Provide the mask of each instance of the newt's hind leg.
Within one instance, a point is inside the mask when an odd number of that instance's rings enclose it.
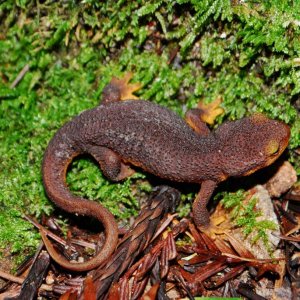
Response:
[[[134,174],[134,170],[132,170],[129,166],[122,162],[122,161],[118,155],[113,151],[107,148],[103,147],[94,147],[90,152],[100,165],[100,167],[103,173],[109,180],[114,181],[119,181],[124,179]]]
[[[103,89],[102,100],[101,104],[123,100],[132,100],[137,99],[139,98],[132,94],[141,88],[141,84],[140,83],[136,83],[130,84],[129,82],[132,77],[132,73],[129,72],[125,74],[123,78],[119,79],[115,77],[113,77],[110,83]]]

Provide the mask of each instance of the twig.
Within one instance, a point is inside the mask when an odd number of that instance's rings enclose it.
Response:
[[[29,64],[26,64],[23,68],[19,73],[13,82],[10,86],[11,89],[15,88],[22,79],[27,72],[28,72],[30,67],[29,68]]]
[[[286,258],[282,257],[269,259],[260,259],[256,258],[254,259],[250,258],[242,257],[228,253],[222,253],[222,256],[224,256],[228,258],[235,259],[239,261],[252,262],[261,264],[268,263],[273,263],[275,262],[284,260]]]
[[[9,281],[22,285],[25,279],[26,278],[20,277],[18,277],[10,274],[1,270],[0,271],[0,278],[2,278]],[[52,286],[51,286],[47,284],[42,284],[41,287],[42,290],[51,291],[52,291]]]
[[[1,270],[0,271],[0,277],[9,281],[14,282],[20,284],[22,284],[24,280],[24,278],[15,276],[5,272]]]
[[[47,236],[51,237],[51,238],[65,247],[68,246],[72,251],[76,252],[76,248],[74,246],[67,244],[65,240],[56,235],[42,226],[38,223],[36,222],[28,216],[27,215],[23,215],[23,217],[37,228],[40,230],[42,229],[47,235]]]
[[[151,243],[162,233],[173,220],[177,215],[178,217],[178,214],[176,213],[171,215],[169,214],[166,220],[162,223],[160,227],[157,231],[153,237],[150,242]]]

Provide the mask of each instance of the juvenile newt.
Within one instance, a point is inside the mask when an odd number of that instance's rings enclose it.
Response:
[[[117,225],[111,213],[99,204],[72,194],[67,187],[65,179],[68,166],[76,156],[86,153],[94,157],[106,177],[113,181],[119,181],[131,175],[132,171],[129,166],[133,165],[162,178],[178,182],[197,183],[201,184],[200,190],[193,204],[193,217],[196,225],[201,229],[209,228],[210,224],[209,215],[206,206],[217,185],[229,177],[244,176],[269,165],[280,156],[288,144],[290,133],[289,127],[284,123],[269,119],[260,113],[232,122],[227,122],[220,126],[215,131],[210,132],[207,126],[199,119],[199,109],[188,110],[185,121],[169,109],[147,101],[135,100],[119,101],[128,87],[122,85],[120,80],[113,80],[104,90],[102,102],[96,108],[84,111],[60,128],[50,142],[44,156],[42,168],[44,187],[50,199],[59,207],[70,213],[91,216],[103,223],[106,233],[106,241],[101,251],[89,261],[82,263],[71,263],[59,254],[52,246],[45,233],[41,232],[43,239],[50,254],[54,260],[65,268],[77,271],[89,270],[97,266],[107,259],[115,249],[118,232]]]

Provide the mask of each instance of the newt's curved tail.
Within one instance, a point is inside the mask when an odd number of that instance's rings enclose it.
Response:
[[[57,206],[70,213],[89,216],[96,218],[102,223],[105,229],[106,240],[100,252],[94,257],[87,262],[79,263],[72,263],[56,251],[42,229],[40,232],[46,247],[52,258],[60,265],[67,269],[75,271],[85,271],[90,270],[98,266],[108,258],[114,252],[118,238],[118,228],[115,220],[112,214],[100,204],[74,195],[70,192],[66,184],[66,175],[67,169],[73,158],[83,152],[76,148],[70,140],[63,133],[62,127],[50,142],[44,156],[42,167],[43,183],[48,196]]]

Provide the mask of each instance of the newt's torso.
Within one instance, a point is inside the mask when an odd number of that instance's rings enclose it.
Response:
[[[57,134],[66,139],[66,143],[58,148],[58,144],[54,145],[52,155],[60,155],[64,147],[68,148],[71,144],[78,152],[91,153],[93,148],[101,146],[109,148],[118,154],[123,161],[140,167],[157,176],[175,181],[200,182],[205,179],[216,179],[222,175],[217,153],[218,144],[213,134],[201,138],[189,127],[185,121],[172,111],[150,102],[138,100],[109,103],[84,112],[60,129]]]

